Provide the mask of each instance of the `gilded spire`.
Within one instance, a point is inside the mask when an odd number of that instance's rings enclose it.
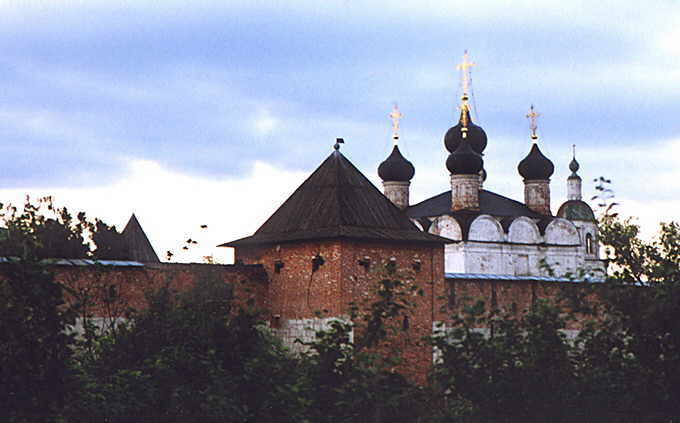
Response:
[[[526,116],[528,118],[530,122],[531,138],[533,140],[534,144],[538,138],[538,136],[536,133],[537,128],[537,124],[536,121],[539,116],[540,118],[540,113],[537,113],[534,108],[534,105],[532,104],[528,113]]]
[[[462,138],[467,138],[468,124],[468,115],[469,109],[468,105],[470,80],[469,75],[469,69],[476,64],[474,62],[470,62],[467,50],[465,50],[461,63],[457,64],[456,68],[461,72],[461,84],[462,88],[461,103],[460,110],[461,108],[461,128]]]
[[[389,115],[392,121],[392,137],[393,143],[396,147],[399,139],[399,120],[404,116],[399,110],[397,104],[395,103],[392,111]]]

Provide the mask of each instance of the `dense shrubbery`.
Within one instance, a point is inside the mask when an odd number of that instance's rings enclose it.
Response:
[[[490,309],[480,302],[471,301],[455,319],[447,338],[436,337],[431,341],[440,350],[439,361],[427,386],[416,386],[393,371],[398,364],[398,353],[387,358],[375,352],[392,334],[392,323],[410,311],[414,288],[388,272],[377,284],[377,295],[371,303],[351,307],[348,321],[338,321],[309,345],[310,353],[292,357],[260,323],[258,312],[248,307],[234,310],[230,287],[208,277],[188,293],[175,293],[166,288],[148,295],[148,308],[108,333],[89,331],[77,338],[65,334],[64,327],[73,323],[74,311],[63,305],[62,290],[30,248],[43,245],[34,232],[11,237],[22,241],[19,258],[0,267],[0,407],[6,422],[189,422],[401,422],[546,422],[673,422],[680,414],[680,277],[680,227],[675,224],[663,225],[657,242],[640,242],[635,225],[607,215],[602,222],[601,241],[607,246],[615,271],[606,283],[590,285],[600,300],[592,305],[582,302],[590,295],[566,296],[556,303],[537,302],[532,309],[520,314]],[[576,310],[582,320],[590,309],[593,318],[573,341],[561,331]],[[27,215],[10,230],[23,231],[44,223]]]

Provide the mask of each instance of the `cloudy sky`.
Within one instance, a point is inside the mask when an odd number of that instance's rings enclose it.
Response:
[[[199,239],[199,249],[178,255],[179,260],[198,260],[205,254],[227,261],[226,252],[213,246],[252,233],[330,152],[335,137],[345,137],[344,154],[378,185],[376,167],[390,151],[390,122],[387,116],[396,101],[404,115],[401,125],[402,150],[416,168],[411,197],[417,202],[448,189],[442,136],[456,121],[460,82],[455,66],[466,48],[476,63],[472,73],[476,122],[485,128],[489,141],[484,160],[489,176],[484,188],[521,200],[523,185],[515,167],[531,147],[526,112],[532,102],[542,115],[538,123],[541,149],[557,165],[552,184],[554,210],[564,199],[572,144],[576,144],[586,197],[594,195],[592,178],[610,177],[623,213],[638,216],[651,233],[656,222],[678,219],[680,205],[680,2],[663,0],[642,4],[638,1],[398,1],[162,1],[0,0],[0,202],[20,202],[24,194],[55,196],[57,202],[122,227],[134,211],[161,257],[169,249],[178,253],[185,238]]]

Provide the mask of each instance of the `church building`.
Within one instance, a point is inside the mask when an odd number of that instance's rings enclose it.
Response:
[[[530,306],[539,296],[551,296],[555,285],[596,278],[605,269],[598,257],[598,230],[593,210],[581,199],[581,179],[578,175],[579,165],[574,157],[569,165],[568,198],[553,215],[551,206],[550,183],[555,164],[541,152],[536,131],[536,113],[532,107],[529,113],[532,147],[516,168],[524,184],[524,201],[514,200],[483,188],[486,173],[483,156],[487,143],[486,132],[472,121],[468,101],[469,62],[466,53],[461,64],[463,88],[459,121],[444,134],[444,146],[450,154],[442,167],[450,177],[451,189],[416,204],[410,204],[409,188],[417,168],[403,156],[398,147],[400,114],[396,106],[390,115],[393,122],[393,150],[377,169],[383,184],[382,194],[340,151],[341,138],[335,145],[335,149],[308,178],[253,235],[223,244],[235,248],[236,263],[263,265],[269,280],[263,304],[270,313],[270,326],[293,350],[300,347],[294,340],[310,341],[316,330],[328,324],[328,319],[344,318],[349,304],[369,297],[381,269],[391,266],[403,277],[424,290],[412,315],[403,325],[409,330],[405,345],[406,359],[416,374],[424,375],[432,360],[432,349],[416,342],[447,321],[449,313],[456,305],[457,292],[487,298],[491,304],[505,303],[521,309]]]
[[[446,165],[450,175],[451,189],[414,205],[409,204],[409,184],[414,175],[414,166],[403,157],[398,148],[398,110],[392,111],[394,147],[391,154],[377,169],[383,183],[385,195],[411,219],[421,230],[453,240],[445,247],[445,270],[447,274],[471,274],[525,276],[543,276],[585,273],[588,277],[601,276],[604,268],[598,256],[597,225],[593,211],[582,199],[581,178],[576,174],[580,166],[574,157],[568,167],[572,172],[567,181],[568,197],[554,216],[551,210],[550,178],[554,171],[554,163],[542,154],[538,144],[536,120],[537,114],[532,106],[527,116],[531,122],[531,149],[516,168],[524,183],[524,203],[513,200],[482,188],[487,173],[484,168],[483,153],[487,145],[487,136],[484,130],[472,122],[468,102],[468,69],[472,64],[468,62],[466,53],[461,64],[463,92],[461,99],[459,122],[445,133],[444,144],[449,153]]]

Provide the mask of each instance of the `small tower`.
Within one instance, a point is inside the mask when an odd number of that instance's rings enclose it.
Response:
[[[582,200],[582,182],[581,178],[577,173],[580,167],[575,157],[575,146],[573,146],[573,155],[569,167],[572,173],[567,179],[567,201],[560,206],[557,213],[557,217],[568,219],[577,227],[581,241],[581,249],[584,259],[582,267],[590,273],[599,277],[603,276],[605,269],[603,263],[599,258],[599,250],[598,235],[599,231],[597,221],[594,213],[592,209],[587,203]]]
[[[410,180],[414,177],[415,169],[411,162],[405,159],[398,148],[399,132],[399,119],[404,116],[399,112],[397,105],[395,104],[393,109],[389,116],[392,120],[392,134],[393,148],[391,153],[386,160],[381,163],[378,168],[378,174],[383,181],[384,195],[394,204],[400,209],[406,209],[409,205],[409,194]]]
[[[537,126],[536,119],[539,115],[534,109],[532,104],[529,112],[526,116],[530,121],[532,145],[530,152],[518,165],[518,171],[523,178],[525,187],[524,191],[525,203],[531,210],[544,215],[551,215],[550,198],[550,177],[554,172],[554,166],[552,162],[542,154],[537,144],[538,137],[536,133]]]
[[[468,61],[468,54],[465,50],[462,63],[457,66],[461,71],[463,92],[461,97],[460,116],[458,124],[449,129],[444,137],[445,147],[451,153],[447,159],[446,165],[451,175],[452,198],[451,211],[464,210],[479,210],[479,192],[482,180],[482,171],[484,180],[487,174],[483,170],[483,164],[482,153],[487,143],[487,136],[482,128],[472,123],[468,103],[468,93],[469,81],[468,76],[469,68],[475,64]]]
[[[580,165],[575,158],[575,145],[572,145],[573,151],[573,156],[572,160],[569,165],[569,169],[571,170],[571,174],[567,180],[567,196],[568,200],[582,200],[582,180],[580,176],[576,173],[579,169]]]

